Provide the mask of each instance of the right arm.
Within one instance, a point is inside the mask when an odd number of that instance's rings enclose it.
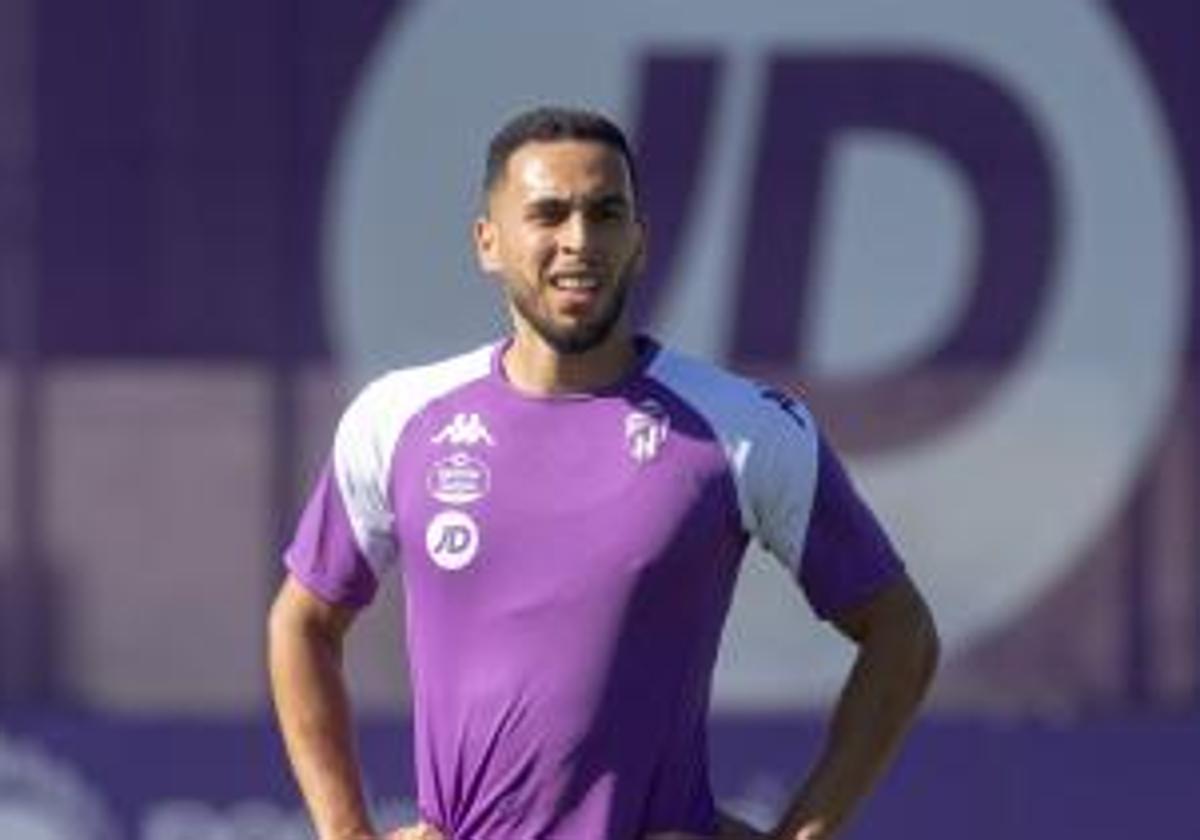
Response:
[[[343,640],[357,613],[352,608],[325,603],[289,575],[282,586],[270,611],[268,630],[268,652],[270,684],[276,712],[292,767],[320,840],[374,840],[377,836],[368,816],[354,740],[348,696],[342,666]]]
[[[354,399],[339,421],[330,457],[316,481],[284,559],[289,572],[272,605],[268,625],[268,661],[271,692],[290,763],[320,840],[383,840],[370,822],[363,785],[342,658],[344,640],[359,611],[374,599],[379,573],[395,561],[393,513],[388,497],[391,456],[412,401],[399,391],[398,378],[386,377],[367,387]],[[388,833],[387,840],[436,840],[438,834],[423,824]]]

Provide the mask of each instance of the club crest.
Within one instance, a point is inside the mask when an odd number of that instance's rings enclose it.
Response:
[[[626,416],[624,432],[629,455],[640,464],[653,460],[658,454],[667,439],[670,426],[669,416],[661,404],[654,400],[645,400]]]

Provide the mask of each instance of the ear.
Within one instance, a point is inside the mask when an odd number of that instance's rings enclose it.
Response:
[[[499,241],[498,231],[494,222],[485,216],[480,216],[475,221],[473,227],[473,234],[478,264],[483,272],[489,274],[499,273],[501,266],[499,251]]]
[[[636,274],[640,275],[644,272],[646,267],[650,233],[648,222],[644,216],[638,216],[635,222],[639,231],[637,250],[635,256],[634,266]]]

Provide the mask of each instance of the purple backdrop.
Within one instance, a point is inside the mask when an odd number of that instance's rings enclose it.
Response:
[[[1194,823],[1194,799],[1200,791],[1200,730],[1194,717],[1099,720],[1070,726],[951,720],[927,722],[914,733],[895,769],[860,815],[848,838],[970,838],[1002,840],[1016,836],[1054,838],[1187,837]],[[100,721],[83,716],[14,714],[8,723],[22,735],[6,744],[0,774],[0,789],[63,786],[64,761],[86,792],[74,791],[76,810],[88,800],[123,837],[149,840],[220,838],[279,840],[303,837],[299,802],[290,784],[277,733],[258,722]],[[819,721],[762,716],[717,721],[713,728],[714,782],[722,802],[759,823],[769,819],[815,753],[820,737]],[[364,765],[377,812],[385,816],[412,816],[409,743],[405,720],[371,719],[359,726]],[[28,771],[37,761],[56,766],[57,774]]]
[[[295,804],[274,733],[243,705],[214,700],[227,719],[175,720],[140,715],[119,689],[98,690],[56,640],[77,605],[56,595],[55,560],[66,542],[56,530],[57,492],[46,479],[71,435],[50,421],[65,374],[83,382],[116,364],[151,371],[167,362],[208,372],[247,368],[265,384],[260,398],[218,404],[211,422],[247,410],[264,452],[262,504],[246,516],[269,520],[267,545],[280,543],[331,421],[310,379],[330,365],[332,350],[320,279],[319,236],[332,151],[364,59],[401,3],[374,1],[338,5],[308,0],[134,2],[113,5],[17,0],[0,16],[0,50],[5,56],[0,115],[13,130],[0,149],[1,292],[0,466],[7,479],[0,529],[0,737],[0,800],[103,802],[120,837],[211,837],[224,825],[264,825],[262,839],[296,831]],[[1198,574],[1196,419],[1200,414],[1200,272],[1190,254],[1190,328],[1174,422],[1116,517],[1082,549],[1074,572],[948,666],[951,674],[987,687],[1057,685],[1091,719],[1060,728],[1041,723],[934,720],[924,726],[861,822],[854,837],[1065,837],[1190,836],[1191,804],[1200,792]],[[985,363],[995,379],[1018,357],[1050,295],[1047,266],[1056,258],[1055,183],[1031,126],[987,80],[899,57],[879,64],[797,61],[782,56],[772,69],[772,119],[751,184],[756,201],[772,207],[799,195],[801,225],[753,231],[737,268],[741,293],[726,356],[741,368],[794,379],[784,358],[808,304],[807,276],[785,283],[771,265],[809,265],[810,226],[823,165],[822,134],[847,123],[933,132],[977,184],[986,238],[961,327],[910,368],[882,380],[811,384],[812,397],[854,452],[919,441],[983,398],[987,390],[968,383],[935,406],[906,397],[924,372]],[[636,126],[657,240],[641,311],[659,307],[690,211],[720,69],[718,60],[701,55],[646,58]],[[1200,110],[1196,96],[1200,10],[1192,1],[1110,2],[1153,84],[1182,172],[1188,242],[1200,242]],[[811,719],[719,720],[714,761],[722,794],[769,811],[780,787],[810,759],[819,732]],[[366,725],[366,757],[380,797],[399,800],[408,794],[407,740],[393,719]],[[990,142],[1026,176],[1001,190],[988,173]],[[37,767],[72,766],[90,795]],[[969,116],[949,127],[930,118],[936,108],[967,109]],[[263,599],[278,570],[266,563],[240,575],[260,577]],[[164,802],[208,802],[209,812],[163,811]],[[133,707],[128,719],[72,708]],[[102,471],[91,479],[101,487],[132,481]],[[810,91],[868,91],[870,96],[802,96]],[[232,810],[259,798],[277,810],[262,811]],[[75,481],[84,468],[69,462],[62,470]],[[183,526],[162,524],[168,544]]]

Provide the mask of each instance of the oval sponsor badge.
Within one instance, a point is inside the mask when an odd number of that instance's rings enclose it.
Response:
[[[490,471],[483,461],[465,452],[457,452],[436,462],[430,468],[427,475],[427,488],[431,496],[442,503],[454,505],[468,504],[484,497],[490,489]]]

